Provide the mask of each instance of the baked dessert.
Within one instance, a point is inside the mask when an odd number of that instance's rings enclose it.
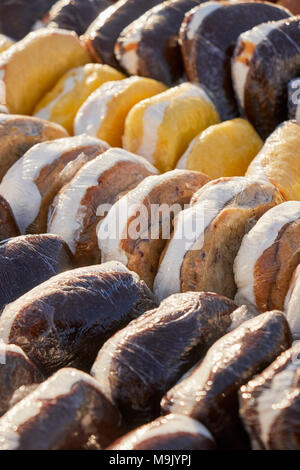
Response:
[[[57,28],[74,31],[79,35],[84,34],[88,27],[101,12],[113,4],[113,0],[58,0],[41,21],[38,21],[33,28],[36,29],[39,27],[44,26]]]
[[[210,126],[195,138],[177,164],[177,168],[184,168],[203,172],[213,179],[221,177],[242,176],[244,175],[250,163],[263,146],[263,142],[249,122],[240,118],[234,119]]]
[[[119,439],[109,446],[107,450],[198,450],[215,450],[215,444],[214,439],[209,431],[199,422],[188,417],[181,415],[170,414],[166,416],[158,418],[154,421],[132,431]]]
[[[299,15],[300,13],[300,5],[298,1],[299,0],[279,0],[278,3],[281,6],[283,6],[289,9],[293,14],[294,15]]]
[[[28,358],[21,348],[15,345],[2,343],[0,346],[0,385],[1,383],[0,392],[0,417],[10,408],[10,401],[15,391],[17,390],[22,386],[30,386],[33,384],[37,384],[43,381],[43,376],[38,369]]]
[[[48,232],[60,235],[67,243],[74,255],[75,262],[79,266],[85,266],[99,263],[101,259],[101,254],[98,246],[97,231],[108,210],[119,198],[135,187],[146,177],[157,173],[157,171],[147,160],[118,148],[108,150],[83,166],[69,183],[63,187],[54,200],[49,212]]]
[[[107,81],[120,80],[125,76],[110,66],[99,64],[87,64],[83,66],[70,70],[63,75],[49,92],[45,94],[34,110],[33,114],[38,117],[60,124],[67,130],[70,135],[74,134],[73,124],[77,113],[80,107],[95,90]]]
[[[91,370],[91,374],[96,378],[105,394],[120,410],[126,421],[135,425],[149,421],[159,415],[159,404],[162,397],[181,377],[188,370],[198,361],[202,359],[209,347],[218,339],[226,333],[231,323],[231,313],[236,309],[236,305],[230,300],[212,293],[201,293],[190,292],[182,294],[176,294],[163,301],[158,308],[146,313],[110,338],[101,349]],[[178,336],[180,331],[180,341]]]
[[[49,375],[60,368],[69,365],[86,370],[90,368],[100,348],[106,340],[118,330],[125,327],[130,321],[148,310],[157,307],[153,295],[143,282],[139,280],[138,276],[131,272],[120,263],[114,262],[101,265],[75,269],[54,276],[6,306],[0,318],[0,338],[6,343],[19,345],[32,361],[45,373]]]
[[[186,415],[198,420],[208,428],[216,440],[218,448],[233,449],[249,447],[248,437],[239,420],[238,407],[238,394],[239,388],[267,367],[279,355],[291,346],[291,337],[288,325],[284,315],[278,311],[271,311],[258,316],[244,323],[236,329],[219,339],[209,350],[203,361],[174,387],[163,398],[161,406],[164,413],[177,413]]]
[[[4,52],[6,50],[10,47],[15,43],[15,41],[9,37],[3,34],[0,34],[0,53]]]
[[[294,201],[300,199],[300,151],[299,147],[300,131],[300,124],[295,121],[286,121],[279,126],[270,136],[266,141],[262,149],[253,160],[247,169],[246,176],[260,178],[269,181],[279,189],[285,199]]]
[[[294,270],[300,262],[299,242],[300,238],[300,201],[289,201],[272,208],[264,215],[243,239],[234,264],[235,281],[238,287],[237,298],[237,303],[251,303],[261,312],[277,308],[283,310],[284,302],[292,275]]]
[[[0,114],[0,182],[10,167],[34,145],[46,141],[67,137],[69,135],[61,126],[41,119],[27,116],[8,114]]]
[[[35,21],[43,17],[51,7],[57,0],[40,0],[36,1],[20,0],[1,0],[0,5],[0,32],[18,40],[22,39],[31,29]]]
[[[300,323],[299,300],[299,286],[300,288],[299,278],[300,270],[298,265],[294,272],[289,285],[289,289],[285,298],[284,304],[284,308],[294,340],[300,340]]]
[[[181,28],[180,38],[186,73],[189,79],[202,85],[210,92],[222,120],[232,119],[239,114],[232,86],[230,64],[235,44],[240,34],[263,22],[282,19],[291,16],[287,10],[266,2],[220,2],[212,1],[199,6],[187,13]],[[241,80],[239,76],[236,83],[240,86]]]
[[[142,100],[162,92],[167,88],[161,83],[151,79],[135,76],[119,81],[114,81],[106,83],[93,92],[80,108],[76,116],[74,123],[74,131],[76,135],[84,133],[103,139],[111,145],[117,147],[121,147],[126,116],[133,106]]]
[[[208,183],[195,193],[191,201],[191,206],[178,214],[174,221],[174,231],[162,257],[154,284],[154,292],[158,299],[162,299],[173,293],[191,291],[204,291],[213,292],[233,298],[236,292],[236,284],[234,279],[233,266],[234,261],[244,236],[264,213],[269,209],[283,201],[279,191],[272,185],[263,181],[241,177],[234,177],[230,178],[221,178]]]
[[[75,174],[86,162],[94,158],[109,147],[106,143],[94,138],[84,135],[74,137],[70,137],[45,142],[35,145],[22,156],[7,172],[0,185],[0,194],[6,198],[12,209],[21,233],[41,233],[46,232],[48,211],[49,206],[57,193]]]
[[[68,247],[61,238],[55,235],[43,234],[45,235],[33,235],[17,236],[5,241],[0,244],[0,311],[7,304],[15,300],[36,286],[42,283],[51,277],[62,272],[74,268],[74,262],[72,255]]]
[[[219,122],[219,116],[211,100],[203,88],[188,82],[185,82],[153,97],[143,101],[134,106],[126,118],[123,142],[124,148],[146,158],[162,172],[174,169],[178,160],[187,148],[192,139],[202,131],[208,127]]]
[[[126,27],[121,33],[115,45],[115,55],[122,67],[131,75],[141,75],[161,81],[169,86],[177,82],[184,74],[181,52],[178,40],[180,26],[184,18],[185,13],[192,8],[205,0],[173,0],[166,1],[149,10],[142,16]]]
[[[53,29],[41,29],[27,35],[23,40],[12,46],[0,56],[0,105],[5,106],[10,113],[21,114],[31,114],[37,104],[45,93],[49,91],[63,74],[70,69],[84,64],[90,62],[90,58],[83,45],[75,33],[68,31]],[[22,77],[22,86],[20,86],[20,77]]]
[[[208,177],[202,173],[183,170],[174,170],[161,175],[146,178],[133,190],[114,204],[97,232],[102,262],[107,261],[118,260],[140,276],[146,283],[151,290],[157,270],[160,256],[170,236],[172,221],[175,215],[187,205],[195,191],[209,181]]]
[[[20,233],[15,219],[11,209],[7,201],[0,195],[0,242],[7,239],[20,235]]]
[[[300,350],[299,343],[295,343],[288,351],[284,352],[266,369],[260,374],[255,377],[242,387],[240,393],[240,413],[246,428],[251,438],[253,448],[257,449],[278,450],[300,450],[299,433],[299,360]]]
[[[300,40],[299,18],[293,17],[281,21],[262,24],[241,35],[237,43],[232,64],[232,76],[238,102],[245,116],[254,126],[263,139],[267,138],[279,124],[288,119],[287,90],[289,81],[300,76],[300,54],[298,45]]]
[[[119,66],[114,54],[114,46],[121,32],[124,28],[143,14],[149,9],[163,1],[161,0],[147,0],[146,2],[143,0],[119,0],[99,14],[98,16],[90,26],[83,37],[90,53],[94,60],[118,68]]]
[[[0,450],[70,450],[103,449],[120,435],[122,427],[120,414],[106,398],[95,380],[86,373],[71,368],[66,368],[60,370],[13,407],[0,419]]]

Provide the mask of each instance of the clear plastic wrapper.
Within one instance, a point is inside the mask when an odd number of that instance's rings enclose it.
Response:
[[[215,438],[218,448],[233,449],[247,448],[249,446],[248,437],[240,421],[238,411],[238,391],[240,387],[261,371],[268,365],[283,351],[291,346],[291,334],[285,317],[280,311],[271,311],[258,316],[244,323],[218,340],[208,351],[203,361],[189,374],[166,394],[161,403],[163,413],[178,413],[187,415],[198,420],[208,428]]]
[[[141,423],[154,418],[159,414],[159,402],[164,393],[192,366],[201,359],[211,345],[219,338],[227,332],[232,322],[231,313],[236,309],[236,305],[230,300],[212,293],[190,293],[176,294],[163,301],[158,308],[144,315],[130,324],[107,341],[99,353],[91,371],[92,375],[99,381],[103,391],[118,407],[128,422],[133,423]]]
[[[5,342],[19,345],[33,362],[48,374],[66,365],[71,365],[84,369],[88,369],[94,361],[98,351],[105,341],[118,330],[126,326],[130,321],[156,305],[152,294],[145,284],[139,280],[138,276],[126,269],[121,263],[113,262],[106,264],[72,270],[53,277],[33,289],[5,307],[0,320],[0,338]]]
[[[122,433],[121,416],[115,408],[104,396],[96,381],[87,374],[72,368],[66,368],[59,371],[40,385],[14,406],[0,419],[0,450],[87,450],[92,449],[99,450],[104,448],[108,445]]]
[[[300,346],[298,341],[292,348],[282,354],[266,369],[241,388],[240,393],[240,414],[248,432],[251,437],[253,448],[257,449],[278,450],[300,450],[300,420],[299,416],[300,402]]]

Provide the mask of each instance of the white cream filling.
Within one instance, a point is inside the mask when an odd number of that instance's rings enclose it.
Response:
[[[289,201],[278,205],[269,210],[261,217],[253,228],[244,237],[236,258],[234,262],[234,269],[235,281],[238,288],[237,294],[240,298],[244,299],[256,306],[254,288],[254,270],[256,262],[263,254],[275,241],[281,228],[286,224],[294,221],[300,218],[300,202],[296,201]]]
[[[52,110],[54,109],[56,105],[60,100],[74,89],[77,84],[83,82],[84,78],[84,72],[82,67],[77,67],[79,68],[74,69],[72,75],[65,80],[63,84],[63,88],[54,100],[50,102],[44,107],[39,110],[35,115],[35,116],[43,119],[50,120]]]
[[[40,385],[26,397],[9,410],[1,420],[0,425],[0,450],[10,450],[17,449],[19,445],[19,440],[18,427],[24,424],[38,414],[43,406],[43,401],[54,399],[71,392],[73,386],[79,382],[84,382],[101,392],[99,385],[91,376],[75,369],[67,368],[60,370],[47,380]]]
[[[91,136],[97,137],[98,131],[102,123],[106,119],[109,103],[119,95],[125,92],[129,86],[131,86],[135,81],[139,80],[139,77],[131,77],[126,79],[106,82],[93,92],[79,109],[74,121],[74,134],[77,135],[84,133]]]
[[[42,198],[35,181],[44,167],[53,163],[60,158],[62,154],[78,147],[82,146],[99,144],[100,141],[84,135],[76,137],[70,137],[46,142],[35,145],[24,154],[8,171],[4,177],[0,185],[0,193],[8,202],[12,210],[21,233],[24,234],[27,228],[35,219],[39,212]]]
[[[226,203],[243,190],[250,181],[246,178],[234,178],[229,180],[206,184],[198,193],[197,203],[189,208],[180,212],[174,220],[174,233],[159,267],[154,283],[154,292],[158,300],[160,301],[172,294],[180,292],[181,288],[181,267],[186,253],[192,249],[193,245],[197,242],[197,250],[202,248],[204,241],[204,234],[205,230],[212,222],[222,209]]]
[[[157,148],[158,142],[158,134],[160,127],[163,123],[165,113],[167,109],[171,104],[173,100],[183,100],[190,97],[201,97],[206,101],[211,103],[210,99],[204,90],[200,87],[191,83],[185,82],[178,86],[161,93],[157,96],[144,101],[144,104],[149,103],[149,106],[145,109],[143,117],[143,133],[140,145],[137,151],[138,154],[148,159],[152,163],[154,162],[153,157]]]
[[[245,55],[245,51],[242,51],[241,55],[232,60],[232,77],[235,91],[241,107],[244,107],[245,92],[246,82],[248,74],[250,67],[251,58],[253,57],[256,47],[265,39],[270,32],[278,27],[276,22],[268,22],[257,26],[246,32],[240,35],[236,47],[238,47],[240,43],[248,43],[253,44],[254,48],[252,54],[247,53],[248,65],[241,61],[240,59]]]
[[[186,169],[189,155],[195,143],[199,136],[198,134],[192,141],[191,141],[187,149],[179,160],[176,167],[178,169]]]
[[[114,148],[108,150],[83,166],[65,189],[57,196],[55,210],[55,214],[49,222],[48,227],[48,232],[60,235],[67,243],[74,254],[76,250],[76,245],[82,229],[85,215],[85,208],[82,204],[82,201],[89,188],[100,185],[98,181],[102,174],[121,162],[130,162],[142,165],[150,172],[157,173],[157,170],[144,159],[122,149]]]
[[[288,292],[285,299],[285,306],[284,306],[287,317],[292,334],[295,339],[300,340],[300,265],[296,269],[296,270]]]
[[[115,48],[116,55],[120,63],[125,69],[129,74],[136,75],[138,72],[138,67],[139,57],[137,52],[139,43],[142,39],[141,28],[143,24],[141,22],[141,27],[137,24],[135,28],[128,33],[121,37],[120,44],[119,46],[118,42]],[[124,48],[125,52],[121,54],[119,50],[120,47]]]
[[[180,175],[180,170],[174,170],[161,175],[157,175],[147,177],[135,188],[115,203],[103,221],[97,233],[98,241],[98,245],[101,252],[101,258],[102,262],[114,260],[118,260],[126,266],[128,261],[125,251],[120,247],[120,241],[126,237],[128,220],[137,214],[139,208],[145,199],[155,187],[167,180],[173,178],[178,172]],[[148,227],[148,220],[145,221]]]
[[[186,32],[188,41],[189,40],[193,40],[195,35],[197,32],[199,28],[207,16],[208,16],[214,11],[222,7],[219,3],[211,1],[202,5],[195,7],[195,13],[193,14],[191,19],[187,25],[187,32]],[[193,10],[190,12],[193,13]]]
[[[146,440],[161,436],[168,435],[171,437],[173,433],[181,432],[188,434],[198,434],[214,442],[214,440],[211,434],[205,426],[199,422],[189,417],[184,415],[174,414],[169,414],[169,415],[162,417],[151,423],[151,425],[146,425],[142,427],[135,431],[134,436],[131,437],[130,442],[130,446],[131,446],[146,439]]]
[[[273,424],[280,413],[282,409],[281,403],[289,392],[294,376],[294,372],[299,366],[297,363],[290,362],[284,370],[276,374],[268,388],[263,389],[257,400],[257,410],[259,423],[261,431],[261,438],[267,449],[268,447],[269,435]]]

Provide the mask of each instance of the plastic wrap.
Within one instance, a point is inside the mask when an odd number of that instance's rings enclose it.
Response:
[[[18,236],[20,233],[15,220],[14,216],[10,207],[7,201],[0,195],[0,242],[9,238]]]
[[[5,305],[13,301],[36,286],[53,276],[74,267],[74,263],[72,255],[68,247],[61,238],[55,235],[27,235],[14,238],[7,240],[0,244],[0,309],[2,310]]]
[[[66,365],[70,365],[86,369],[90,367],[94,360],[99,349],[110,336],[129,322],[146,311],[156,306],[152,293],[138,278],[138,276],[127,270],[121,263],[114,262],[100,265],[72,270],[53,277],[33,289],[5,307],[0,320],[0,338],[5,342],[19,345],[34,363],[49,374]]]
[[[300,262],[299,242],[300,238],[300,201],[288,201],[273,208],[263,215],[257,223],[244,238],[234,263],[235,281],[238,287],[237,298],[242,302],[253,304],[261,313],[270,309],[278,309],[283,310],[285,299],[293,272],[296,267]]]
[[[22,386],[29,386],[43,381],[43,376],[34,364],[33,364],[19,347],[13,344],[9,345],[1,343],[0,348],[0,417],[7,411],[10,406],[10,401],[14,393]]]
[[[170,414],[165,417],[161,417],[150,423],[138,428],[114,442],[108,449],[111,450],[176,450],[214,450],[215,446],[214,439],[208,430],[199,422],[183,415],[178,415]]]
[[[7,172],[0,185],[0,194],[6,198],[11,207],[21,233],[42,233],[46,232],[48,209],[50,204],[57,193],[63,185],[67,183],[84,164],[109,148],[108,144],[97,139],[82,135],[80,136],[54,140],[37,144],[25,153]]]
[[[128,193],[114,204],[98,230],[98,241],[102,256],[102,261],[108,261],[117,260],[122,262],[138,274],[152,290],[154,278],[158,268],[160,257],[172,230],[172,221],[177,212],[181,210],[190,200],[194,192],[202,186],[209,180],[207,176],[197,172],[190,172],[186,170],[175,170],[162,174],[147,177],[133,190]],[[109,229],[117,227],[116,233],[111,233]]]
[[[219,122],[219,116],[213,104],[204,89],[189,82],[185,82],[134,106],[127,117],[123,139],[123,148],[145,157],[161,171],[165,172],[174,169],[178,160],[186,149],[193,138],[209,126]]]
[[[0,107],[5,105],[9,113],[22,114],[32,114],[35,107],[41,99],[56,83],[61,76],[70,69],[83,65],[90,62],[90,57],[86,49],[78,37],[74,32],[58,29],[50,28],[52,29],[42,29],[28,34],[23,40],[12,46],[0,56],[0,86],[1,90],[0,99]],[[22,79],[22,86],[20,86],[20,76]]]
[[[45,19],[46,25],[50,27],[58,28],[75,31],[78,35],[82,35],[95,18],[104,10],[113,4],[113,1],[107,0],[60,0],[52,7]]]
[[[97,61],[105,63],[114,67],[119,68],[119,65],[114,54],[114,46],[122,30],[128,25],[135,20],[152,7],[162,2],[162,0],[119,0],[100,14],[90,26],[84,36],[84,39],[91,54]]]
[[[295,121],[288,121],[281,124],[271,135],[266,141],[262,149],[250,164],[247,171],[246,176],[257,177],[267,180],[278,187],[285,199],[294,201],[300,199],[300,153],[299,149],[300,129],[300,124]]]
[[[74,120],[79,109],[87,99],[95,90],[108,81],[124,79],[124,75],[111,67],[101,64],[95,64],[91,63],[80,67],[74,68],[70,70],[60,78],[53,88],[49,92],[45,94],[35,108],[33,114],[38,117],[60,124],[68,131],[70,135],[74,135]]]
[[[206,0],[176,0],[171,2],[165,2],[161,5],[154,7],[124,29],[121,33],[115,47],[115,53],[119,62],[126,71],[130,74],[146,76],[161,81],[169,86],[173,84],[183,77],[184,73],[180,48],[178,42],[179,30],[185,14],[190,9]]]
[[[209,350],[204,359],[196,369],[167,393],[163,399],[161,404],[163,412],[184,414],[199,420],[211,431],[216,440],[218,448],[235,449],[247,447],[248,438],[241,425],[238,414],[238,389],[249,381],[255,374],[259,373],[275,359],[281,352],[290,347],[291,343],[291,334],[285,317],[280,311],[271,311],[251,319],[218,340]]]
[[[34,145],[41,142],[60,138],[67,137],[67,132],[61,127],[53,123],[43,121],[37,118],[26,116],[11,115],[11,114],[6,115],[2,114],[0,117],[0,181],[12,165],[28,150]]]
[[[300,450],[299,430],[300,424],[299,416],[300,396],[299,368],[300,346],[298,342],[290,349],[282,354],[265,370],[261,374],[256,376],[246,385],[241,388],[240,395],[240,414],[251,438],[253,447],[257,449],[278,450]]]
[[[78,135],[85,133],[92,136],[96,136],[104,140],[114,147],[122,147],[122,139],[124,132],[125,121],[128,114],[134,105],[166,90],[165,86],[161,83],[151,79],[133,76],[120,81],[111,81],[104,84],[92,93],[79,109],[74,122],[74,133]]]
[[[261,3],[243,3],[211,2],[190,11],[186,17],[181,29],[181,40],[185,69],[188,77],[191,81],[201,83],[211,94],[222,120],[231,119],[239,115],[232,86],[230,68],[230,63],[234,45],[240,34],[264,22],[286,18],[290,15],[288,11],[273,5]]]
[[[263,142],[256,132],[251,124],[246,119],[236,118],[209,127],[195,138],[190,145],[177,164],[177,168],[185,168],[191,170],[200,171],[206,174],[213,179],[221,177],[243,176],[247,170],[250,163],[263,146]]]
[[[60,370],[12,408],[0,420],[0,450],[74,450],[95,449],[99,450],[104,448],[121,434],[121,418],[119,413],[104,396],[96,381],[87,374],[70,368]]]
[[[43,16],[57,0],[1,0],[0,5],[0,32],[18,40],[22,39],[31,29],[35,21],[42,18]]]
[[[153,310],[130,324],[111,338],[99,352],[98,356],[92,368],[91,373],[98,381],[107,397],[113,401],[120,410],[129,423],[142,423],[156,417],[159,413],[159,402],[164,393],[191,367],[202,357],[210,346],[227,331],[232,321],[230,315],[236,308],[235,304],[230,300],[212,293],[186,293],[172,296],[162,302],[158,309]]]
[[[232,64],[232,72],[235,89],[241,86],[240,81],[242,76],[244,84],[237,96],[244,115],[254,126],[264,140],[268,137],[280,123],[288,119],[287,87],[290,80],[299,76],[300,64],[300,39],[299,18],[293,17],[286,20],[282,20],[271,24],[263,24],[241,35],[236,47]]]
[[[77,264],[83,266],[100,263],[100,254],[96,231],[106,214],[103,210],[106,206],[108,207],[142,181],[144,177],[157,173],[156,169],[143,158],[120,149],[114,148],[103,153],[82,167],[71,181],[60,192],[55,199],[49,213],[48,232],[61,235],[68,244],[73,253]]]
[[[233,264],[244,235],[251,229],[264,212],[283,200],[279,192],[271,183],[243,177],[234,177],[230,178],[221,178],[208,183],[196,192],[191,201],[190,207],[179,213],[174,222],[174,231],[171,239],[167,245],[154,282],[154,292],[158,299],[162,299],[175,292],[196,291],[207,291],[214,292],[233,298],[236,292],[233,270]]]

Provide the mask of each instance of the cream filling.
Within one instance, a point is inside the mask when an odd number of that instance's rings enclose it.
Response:
[[[35,390],[9,410],[1,420],[0,427],[0,450],[9,450],[18,449],[20,439],[17,431],[18,427],[26,423],[39,414],[44,405],[44,401],[49,400],[56,399],[67,394],[71,393],[72,388],[76,383],[83,382],[97,389],[101,392],[99,385],[91,376],[75,369],[67,368],[60,370],[47,380],[40,385]]]
[[[68,185],[56,198],[55,213],[48,225],[48,232],[60,235],[67,243],[74,254],[76,250],[76,245],[83,227],[83,223],[86,212],[86,207],[81,203],[89,188],[99,185],[98,179],[107,171],[121,162],[131,162],[142,165],[150,172],[157,173],[157,170],[144,159],[122,149],[114,148],[108,150],[93,160],[85,164]]]
[[[172,178],[182,172],[179,170],[174,170],[160,175],[156,175],[147,177],[135,188],[115,203],[103,221],[97,233],[98,241],[98,245],[101,252],[101,261],[103,262],[113,260],[118,260],[127,266],[128,259],[124,250],[120,246],[120,241],[126,237],[128,220],[132,217],[136,215],[144,200],[151,192],[155,187],[167,180]],[[145,221],[148,227],[148,220]]]
[[[300,308],[299,310],[300,302],[299,303],[300,295],[300,269],[299,265],[296,269],[292,282],[291,282],[289,290],[285,299],[285,306],[284,306],[287,317],[292,334],[295,339],[300,339]]]
[[[116,48],[115,46],[116,55],[120,63],[125,69],[129,74],[136,75],[138,72],[138,67],[139,57],[137,52],[139,43],[142,38],[141,28],[143,24],[142,22],[140,28],[138,24],[137,25],[132,32],[125,34],[121,37],[120,44],[117,43]],[[121,54],[119,48],[124,48],[125,52]]]
[[[159,301],[173,294],[181,291],[181,267],[186,253],[192,249],[197,241],[195,249],[200,250],[204,243],[204,234],[205,230],[219,213],[223,209],[224,205],[244,189],[250,180],[243,178],[235,178],[229,180],[209,183],[202,188],[199,192],[199,196],[196,204],[187,209],[180,212],[174,220],[174,232],[156,275],[154,283],[154,293]]]
[[[179,160],[177,164],[177,169],[185,169],[187,168],[188,158],[197,139],[198,139],[199,135],[198,135],[191,141],[187,149]]]
[[[209,3],[206,3],[202,5],[195,7],[195,12],[192,16],[192,17],[187,26],[187,39],[189,40],[193,40],[195,35],[197,32],[199,28],[207,16],[208,16],[214,11],[222,7],[219,3],[210,1]],[[190,13],[193,13],[193,9],[192,12]]]
[[[189,417],[184,415],[171,414],[160,418],[156,421],[152,422],[152,424],[144,426],[135,431],[134,435],[130,438],[130,447],[139,442],[157,437],[169,435],[171,437],[175,433],[180,432],[188,434],[197,434],[214,442],[214,440],[211,434],[205,426],[199,422]]]
[[[261,217],[253,228],[244,237],[236,258],[234,262],[234,269],[235,281],[238,288],[237,297],[244,299],[254,305],[256,305],[254,286],[255,281],[254,276],[254,270],[256,262],[263,254],[275,241],[281,228],[286,224],[297,220],[300,216],[300,202],[296,201],[289,201],[278,205],[269,210]]]
[[[119,95],[125,92],[129,86],[131,86],[135,81],[139,80],[139,77],[131,77],[126,79],[106,82],[93,92],[79,109],[74,121],[74,134],[79,135],[85,133],[96,138],[100,127],[107,115],[109,103]]]
[[[290,391],[294,376],[294,374],[299,365],[292,362],[290,362],[286,368],[280,372],[276,374],[268,388],[264,388],[257,400],[257,411],[259,423],[261,431],[261,438],[267,449],[268,447],[269,435],[273,424],[280,413],[282,409],[282,402],[286,396]]]
[[[35,115],[35,116],[43,119],[50,120],[51,114],[57,103],[65,96],[73,90],[78,83],[82,83],[84,80],[84,72],[81,66],[73,70],[73,75],[67,78],[63,84],[63,88],[62,90],[53,101],[49,102],[46,106],[40,109]]]
[[[242,51],[242,53],[237,57],[233,59],[232,64],[232,77],[235,91],[241,107],[244,107],[245,91],[246,83],[248,74],[250,67],[251,60],[255,52],[257,46],[267,37],[269,33],[277,27],[276,22],[268,22],[257,26],[250,30],[246,32],[241,34],[239,38],[237,44],[237,48],[240,43],[250,44],[254,46],[252,52],[247,51],[247,49]],[[240,60],[244,59],[242,58],[248,59],[244,61],[246,62]]]
[[[39,212],[42,198],[35,181],[44,167],[53,163],[60,158],[62,154],[78,147],[82,146],[99,144],[99,140],[84,135],[80,135],[82,136],[59,139],[38,144],[29,149],[8,171],[4,177],[0,185],[0,193],[8,202],[12,210],[21,233],[24,234],[27,228],[35,219]]]
[[[145,109],[143,117],[143,133],[139,149],[137,151],[138,154],[148,159],[151,163],[155,162],[153,158],[158,145],[158,136],[159,130],[163,123],[165,113],[168,108],[172,104],[173,100],[183,100],[192,97],[201,97],[206,101],[211,103],[210,99],[204,90],[199,86],[186,82],[178,86],[161,93],[157,96],[144,101],[145,104],[149,103],[149,106]]]

